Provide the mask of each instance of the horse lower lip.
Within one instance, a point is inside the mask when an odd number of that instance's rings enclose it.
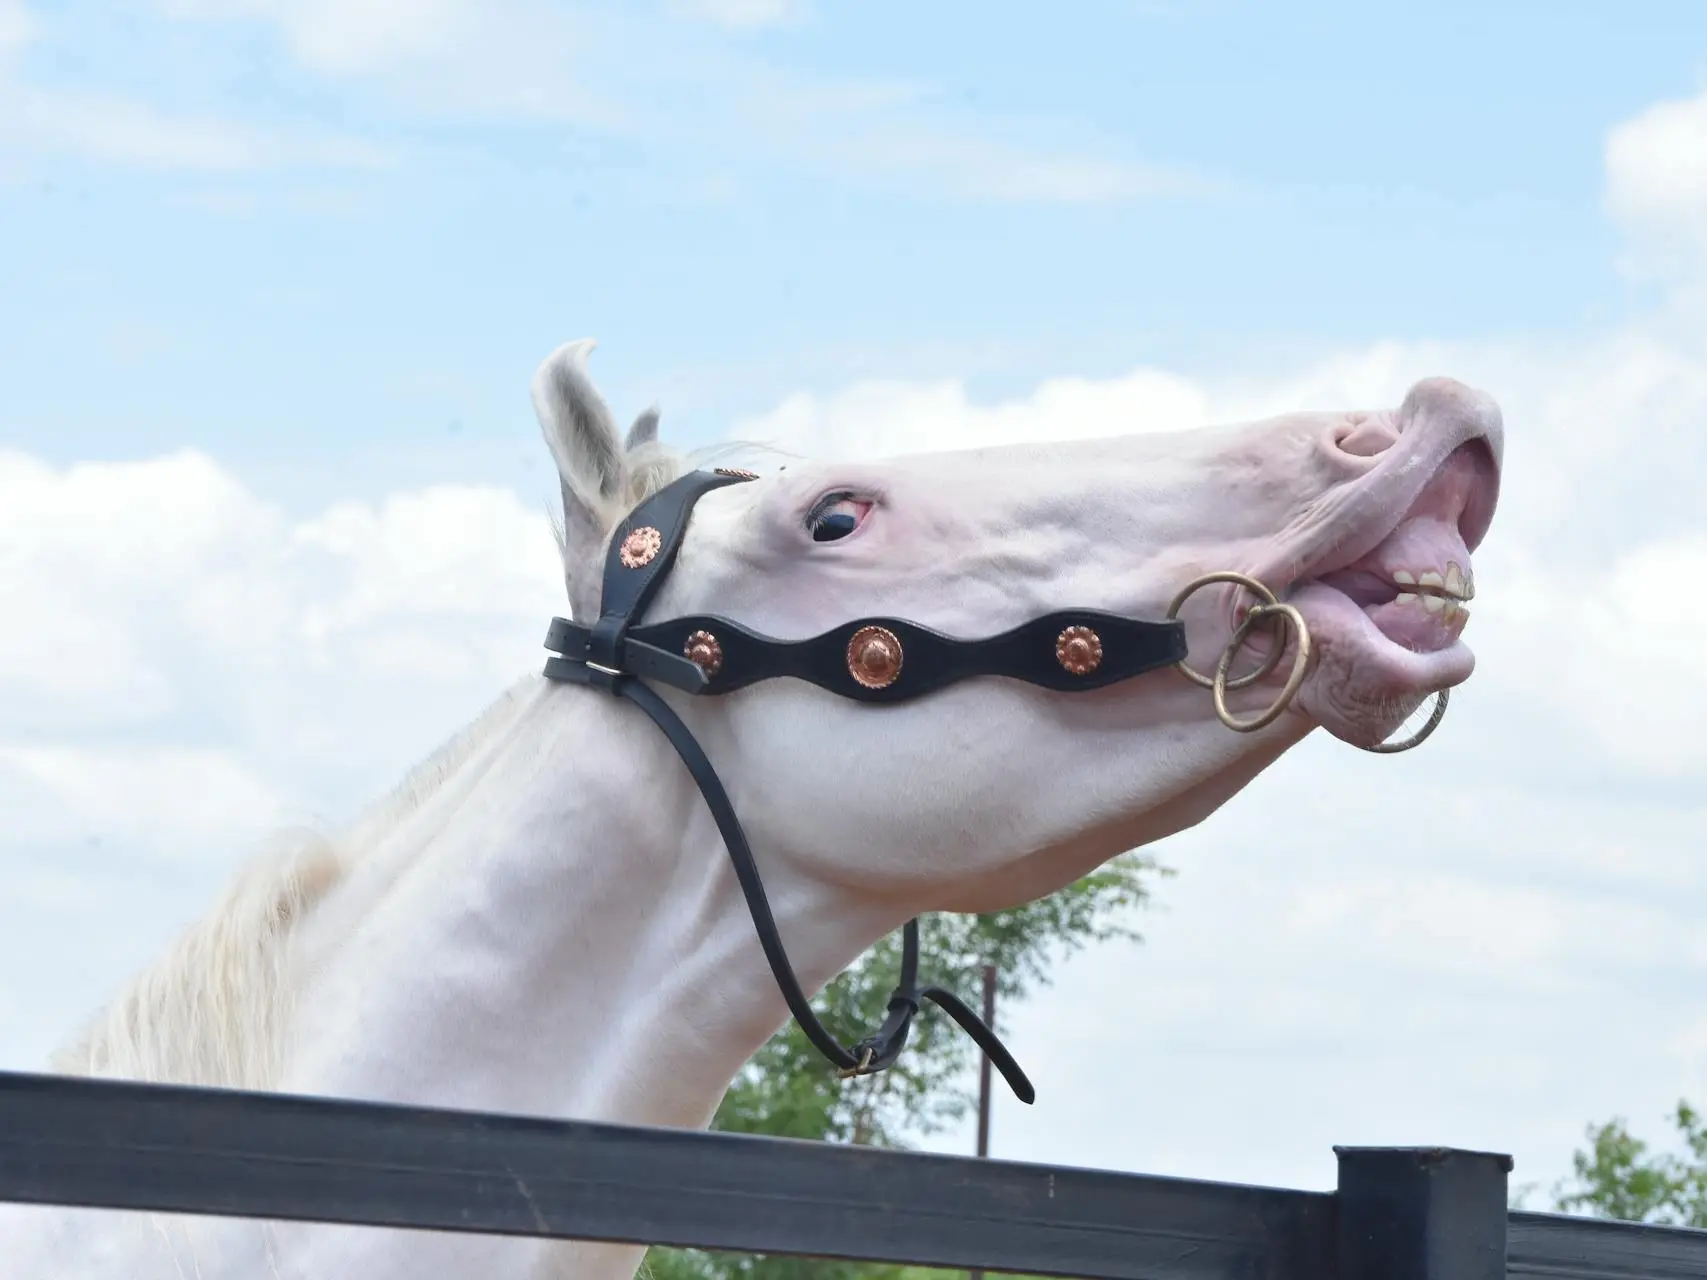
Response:
[[[1362,607],[1343,593],[1316,582],[1304,584],[1294,602],[1302,609],[1320,645],[1356,657],[1359,665],[1367,663],[1370,670],[1388,672],[1381,680],[1438,687],[1445,675],[1471,661],[1468,647],[1458,634],[1469,616],[1462,609],[1455,618],[1447,618],[1444,611],[1429,614],[1420,602]]]
[[[1463,599],[1439,588],[1387,583],[1385,591],[1377,592],[1372,589],[1372,576],[1363,571],[1342,571],[1298,584],[1300,588],[1325,588],[1342,602],[1340,609],[1348,605],[1366,619],[1371,632],[1388,643],[1418,653],[1436,652],[1455,646],[1471,612]]]

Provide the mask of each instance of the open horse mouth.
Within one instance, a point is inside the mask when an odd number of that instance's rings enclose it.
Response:
[[[1502,435],[1497,408],[1454,383],[1453,412],[1439,414],[1437,398],[1407,404],[1396,416],[1398,440],[1362,480],[1353,482],[1355,511],[1340,510],[1342,535],[1335,546],[1295,564],[1292,586],[1282,594],[1303,614],[1320,651],[1317,669],[1300,694],[1307,709],[1336,736],[1359,742],[1387,736],[1426,695],[1463,683],[1474,670],[1474,655],[1463,639],[1476,589],[1471,554],[1489,529],[1497,499]],[[1403,514],[1395,521],[1390,513],[1402,502]]]
[[[1333,607],[1355,606],[1380,636],[1414,654],[1438,653],[1459,644],[1470,614],[1468,603],[1475,595],[1471,547],[1481,531],[1471,527],[1469,516],[1491,508],[1492,458],[1480,441],[1460,445],[1439,469],[1394,528],[1374,548],[1347,566],[1316,574],[1309,582],[1344,599]]]

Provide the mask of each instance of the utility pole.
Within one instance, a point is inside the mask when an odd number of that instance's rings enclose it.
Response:
[[[976,1154],[978,1158],[988,1158],[989,1149],[992,1063],[987,1053],[981,1052],[979,1101]],[[987,962],[982,968],[983,988],[983,1019],[986,1026],[995,1029],[996,965]],[[969,1271],[969,1280],[984,1280],[984,1272],[980,1270]]]
[[[992,1074],[992,1064],[988,1055],[981,1052],[979,1105],[976,1155],[980,1158],[988,1157]],[[983,1017],[985,1025],[994,1030],[996,985],[996,966],[988,963],[983,966]]]

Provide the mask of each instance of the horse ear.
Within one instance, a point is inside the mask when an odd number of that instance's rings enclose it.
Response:
[[[624,443],[626,451],[631,452],[641,446],[653,443],[657,440],[660,418],[660,410],[657,405],[653,405],[638,415],[628,432]]]
[[[564,344],[543,361],[533,379],[531,393],[535,411],[560,477],[564,517],[564,548],[567,565],[577,564],[597,550],[622,512],[622,496],[626,490],[625,453],[609,408],[588,377],[586,359],[596,345],[590,338]]]

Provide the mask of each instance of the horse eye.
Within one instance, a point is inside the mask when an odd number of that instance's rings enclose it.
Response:
[[[817,518],[812,528],[813,539],[820,542],[837,540],[850,534],[857,528],[857,516],[850,512],[842,511],[834,511]]]
[[[870,504],[857,501],[847,495],[837,494],[828,496],[816,506],[808,516],[807,524],[814,540],[820,542],[835,541],[854,533]]]

